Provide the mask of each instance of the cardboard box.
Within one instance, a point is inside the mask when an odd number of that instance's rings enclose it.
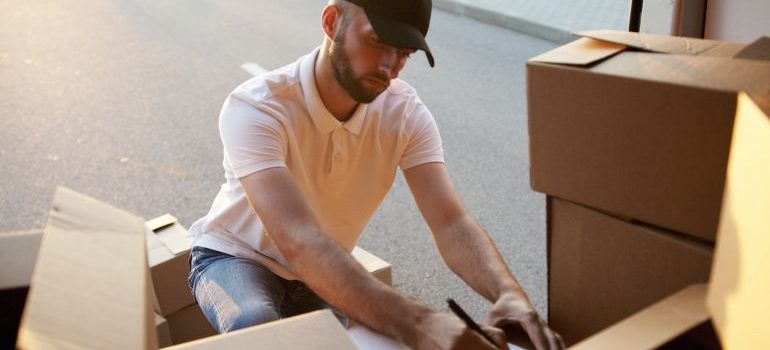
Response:
[[[158,347],[161,348],[167,347],[173,345],[171,337],[170,331],[167,320],[159,314],[154,313],[155,325],[158,341]]]
[[[344,329],[332,313],[326,309],[306,314],[215,336],[167,348],[171,350],[183,350],[228,349],[237,350],[241,349],[260,350],[328,349],[343,350],[355,350],[356,348],[349,339]]]
[[[531,185],[534,190],[713,242],[716,234],[738,91],[770,91],[770,61],[733,58],[741,45],[713,41],[609,31],[580,32],[585,37],[534,58],[527,63],[527,79],[530,147]]]
[[[0,311],[0,349],[12,349],[15,345],[24,305],[27,297],[30,282],[40,243],[42,237],[43,229],[18,232],[13,232],[0,234]]]
[[[562,335],[567,344],[572,344],[608,326],[689,285],[708,281],[714,247],[675,234],[636,224],[560,199],[548,197],[549,325]]]
[[[734,134],[719,230],[719,234],[707,303],[723,345],[727,349],[770,349],[770,338],[766,337],[770,322],[770,117],[770,94],[754,95],[740,94]]]
[[[218,334],[205,317],[200,308],[197,304],[192,304],[165,317],[167,321],[170,333],[171,340],[173,344],[179,344],[211,336]]]
[[[380,258],[361,248],[356,246],[351,253],[354,258],[369,272],[376,278],[387,285],[392,286],[392,265]]]
[[[157,349],[157,340],[151,309],[151,289],[147,264],[144,221],[140,218],[63,187],[58,187],[55,194],[48,222],[43,235],[19,332],[17,347],[23,349],[68,348],[111,349]]]
[[[187,280],[189,273],[189,259],[192,240],[188,235],[187,231],[172,215],[166,214],[157,218],[147,221],[147,252],[155,294],[155,308],[158,313],[165,316],[189,306],[195,302],[190,290]]]

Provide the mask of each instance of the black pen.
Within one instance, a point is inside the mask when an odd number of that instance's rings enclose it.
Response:
[[[482,330],[480,326],[471,319],[464,311],[452,298],[448,298],[447,300],[450,310],[457,316],[464,321],[469,328],[483,336],[487,340],[492,344],[496,346],[496,341],[492,340],[490,336]]]

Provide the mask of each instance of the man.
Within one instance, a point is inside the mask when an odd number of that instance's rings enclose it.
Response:
[[[432,67],[434,59],[425,41],[431,13],[431,0],[331,0],[322,13],[322,27],[325,37],[320,48],[292,64],[250,80],[235,89],[225,102],[220,115],[220,133],[224,147],[225,182],[213,203],[209,213],[190,227],[195,242],[191,259],[190,285],[206,317],[220,333],[331,306],[344,323],[345,315],[417,349],[492,349],[505,347],[505,335],[501,328],[521,326],[539,349],[562,348],[561,340],[540,318],[484,231],[464,210],[444,166],[440,137],[433,117],[412,88],[396,78],[411,54],[423,49]],[[468,328],[458,317],[436,311],[404,295],[371,277],[349,254],[366,224],[390,188],[397,168],[401,168],[446,264],[476,291],[494,303],[483,328],[495,341],[494,345]]]

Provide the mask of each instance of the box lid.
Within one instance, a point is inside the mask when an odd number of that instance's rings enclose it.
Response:
[[[587,38],[581,38],[553,50],[549,51],[530,59],[529,62],[537,62],[559,64],[583,66],[593,63],[613,55],[624,50],[626,46],[621,44]]]
[[[17,347],[33,349],[60,348],[114,349],[145,349],[157,347],[150,297],[149,281],[144,238],[144,220],[126,212],[66,188],[60,187],[56,190],[49,218],[41,244],[19,333]]]
[[[681,55],[699,55],[725,44],[724,42],[710,40],[641,33],[612,30],[592,30],[590,31],[579,31],[574,33],[575,35],[623,45],[645,51]]]
[[[237,350],[242,349],[259,350],[329,349],[342,350],[355,350],[356,348],[348,337],[343,327],[332,313],[328,310],[321,310],[305,314],[202,339],[166,348],[170,350],[213,350],[226,349]]]
[[[581,31],[573,33],[581,38],[562,46],[530,59],[530,62],[536,62],[582,66],[593,64],[616,54],[629,48],[650,52],[678,55],[730,57],[744,45],[710,40],[668,36],[611,30],[594,30],[592,31]]]
[[[750,95],[742,92],[739,96],[721,215],[717,238],[717,245],[707,303],[714,325],[725,349],[770,349],[770,339],[766,335],[767,327],[770,323],[770,275],[767,270],[770,265],[770,214],[770,133],[770,94]]]
[[[698,284],[686,288],[623,320],[590,337],[570,348],[571,350],[632,349],[655,349],[689,329],[708,320],[709,316],[704,301],[707,290],[707,284]]]

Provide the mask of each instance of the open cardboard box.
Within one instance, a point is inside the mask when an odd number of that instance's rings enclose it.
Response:
[[[104,349],[153,349],[158,347],[151,302],[152,292],[146,254],[144,220],[135,216],[60,186],[56,191],[47,225],[43,234],[18,335],[16,347],[24,349],[73,348]]]
[[[15,345],[20,349],[69,347],[99,349],[153,349],[179,342],[214,335],[195,303],[191,303],[165,317],[153,311],[160,305],[171,305],[164,299],[190,292],[186,283],[187,261],[180,262],[190,251],[184,228],[169,214],[146,222],[140,218],[60,186],[56,192],[45,234],[40,230],[0,235],[0,295],[4,304],[18,308],[16,316],[5,314],[3,320],[4,348],[12,348],[18,330],[19,338]],[[335,349],[352,344],[336,317],[316,316],[287,319],[252,331],[244,330],[244,339],[257,340],[265,344],[284,344],[286,349],[295,348],[303,341],[313,344],[335,344]],[[391,282],[391,264],[356,246],[353,255],[362,266],[386,284]],[[272,339],[278,334],[288,334],[298,327],[307,328],[302,337],[290,336],[283,340]],[[205,343],[217,349],[221,335],[206,338]],[[376,333],[359,332],[359,342],[376,338]],[[166,285],[170,289],[155,298],[152,288]],[[227,344],[237,344],[238,340],[229,335],[221,341]],[[26,298],[23,318],[19,327],[19,314]],[[159,271],[163,272],[164,279],[150,278]],[[202,324],[210,329],[203,331]]]
[[[527,64],[527,77],[531,178],[531,186],[536,191],[649,224],[686,234],[708,242],[714,242],[718,224],[738,91],[761,92],[770,91],[770,61],[763,60],[770,49],[761,42],[748,46],[704,40],[612,31],[577,32],[582,38],[531,59]]]
[[[709,285],[697,285],[683,290],[575,345],[573,349],[681,349],[686,344],[692,344],[697,348],[719,348],[718,344],[710,340],[709,326],[711,322],[724,349],[770,349],[770,340],[767,336],[767,328],[770,323],[770,276],[767,269],[770,264],[770,178],[770,94],[753,94],[739,93],[735,124],[723,202],[714,264]],[[690,340],[682,342],[682,338],[688,336]]]

